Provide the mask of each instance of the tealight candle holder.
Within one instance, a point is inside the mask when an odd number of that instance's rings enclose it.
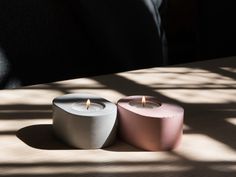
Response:
[[[90,94],[83,94],[69,94],[57,97],[53,101],[53,128],[57,136],[64,141],[70,145],[77,148],[88,149],[95,149],[105,147],[111,144],[114,140],[116,136],[116,127],[117,107],[116,105],[108,101],[103,98]]]
[[[158,101],[155,97],[149,96],[131,96],[120,99],[117,104],[118,108],[119,132],[120,137],[128,143],[137,147],[145,150],[156,151],[161,151],[170,150],[176,147],[181,139],[183,126],[184,110],[183,108],[177,105],[168,103],[162,103]]]

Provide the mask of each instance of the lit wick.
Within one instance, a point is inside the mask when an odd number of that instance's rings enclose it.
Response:
[[[142,96],[142,100],[141,103],[142,101],[142,105],[144,108],[146,101],[146,100],[145,96]]]
[[[86,109],[88,110],[90,106],[91,102],[90,104],[90,100],[89,98],[86,102]]]

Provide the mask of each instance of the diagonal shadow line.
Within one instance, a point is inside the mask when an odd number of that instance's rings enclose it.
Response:
[[[229,78],[235,80],[236,80],[236,73],[226,70],[223,69],[219,67],[203,67],[200,69],[204,69],[214,73],[216,73]],[[234,66],[235,67],[236,69],[236,66]]]
[[[62,84],[58,83],[49,83],[46,85],[48,85],[53,88],[63,93],[64,94],[68,94],[72,92],[68,91],[68,89],[60,85]]]
[[[151,95],[156,97],[162,101],[168,101],[177,103],[182,104],[182,103],[178,101],[165,96],[155,91],[151,88],[147,86],[137,83],[131,80],[118,75],[113,74],[112,77],[95,77],[91,78],[100,83],[107,86],[110,90],[111,89],[115,90],[123,94],[128,96],[131,95]]]
[[[203,69],[207,71],[222,75],[223,76],[227,77],[231,79],[236,80],[236,74],[233,72],[226,70],[225,70],[219,67],[223,67],[236,68],[236,58],[234,55],[233,57],[229,57],[225,59],[228,61],[224,62],[226,61],[222,59],[208,60],[202,61],[191,63],[190,63],[184,67],[193,68]],[[198,67],[195,66],[199,65],[198,66]]]
[[[50,105],[40,105],[22,104],[12,104],[10,105],[0,105],[0,120],[8,120],[27,119],[48,119],[52,117],[52,106]]]
[[[218,141],[220,141],[226,144],[232,148],[236,149],[236,137],[234,136],[236,133],[236,129],[235,125],[233,125],[225,121],[226,120],[218,119],[211,118],[207,120],[205,118],[204,120],[194,119],[188,120],[188,119],[185,121],[188,126],[193,127],[197,130],[200,130],[200,133],[202,133]],[[208,129],[211,127],[211,130]],[[212,128],[213,127],[215,128]]]

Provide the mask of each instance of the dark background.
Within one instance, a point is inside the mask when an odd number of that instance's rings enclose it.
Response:
[[[166,26],[167,34],[169,45],[169,55],[171,64],[176,63],[180,63],[223,57],[236,55],[236,48],[235,44],[236,40],[236,27],[235,23],[236,11],[236,4],[234,0],[219,1],[211,0],[168,0],[168,5],[166,19]]]
[[[3,73],[0,73],[0,88],[13,87],[19,85],[27,85],[80,77],[112,73],[134,69],[151,67],[163,65],[160,40],[152,16],[140,0],[121,0],[117,1],[105,0],[20,0],[0,0],[0,52],[3,59],[0,64],[6,68]],[[168,45],[169,65],[196,61],[220,57],[231,56],[236,54],[235,45],[236,38],[234,20],[236,15],[234,1],[232,0],[222,1],[204,0],[168,0],[165,7],[161,7],[162,18],[168,41]]]

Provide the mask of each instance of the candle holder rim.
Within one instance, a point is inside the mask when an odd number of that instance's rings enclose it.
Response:
[[[122,99],[117,102],[118,108],[120,107],[126,110],[126,111],[130,111],[134,114],[139,115],[141,115],[146,118],[162,119],[166,119],[170,118],[175,117],[178,112],[181,113],[182,113],[184,109],[183,108],[182,106],[171,103],[165,103],[165,102],[161,104],[162,105],[154,109],[150,109],[150,111],[153,113],[146,114],[140,111],[140,112],[136,110],[143,110],[135,107],[131,107],[128,102],[124,102],[126,101]],[[171,116],[170,117],[170,112],[163,112],[161,111],[166,109],[166,107],[172,107],[173,109],[171,114],[173,115]],[[160,113],[158,116],[156,114],[152,114],[155,113],[153,112]],[[176,109],[178,110],[173,110]]]
[[[53,105],[62,110],[65,111],[70,114],[74,115],[78,115],[78,114],[84,117],[98,116],[103,115],[109,114],[110,111],[116,110],[116,105],[113,103],[103,98],[92,94],[80,93],[71,93],[73,94],[68,94],[60,96],[57,97],[53,99]],[[88,100],[86,99],[90,99],[91,102],[96,102],[96,103],[98,102],[93,100],[100,100],[99,104],[101,104],[105,107],[104,108],[98,111],[93,111],[89,112],[83,111],[79,111],[72,108],[71,105],[80,100]]]

